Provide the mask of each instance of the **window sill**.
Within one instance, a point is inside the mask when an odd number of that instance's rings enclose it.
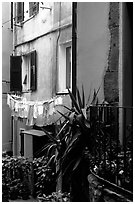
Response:
[[[32,90],[23,90],[22,93],[32,93]]]
[[[65,91],[59,91],[55,94],[58,95],[68,95],[69,94],[68,89],[63,90]],[[71,89],[70,87],[70,91],[73,91]]]
[[[27,19],[19,23],[16,24],[23,26],[23,24],[35,17],[38,13],[38,12],[34,14]]]

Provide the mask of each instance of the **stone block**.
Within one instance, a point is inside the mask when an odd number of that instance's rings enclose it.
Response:
[[[118,27],[119,25],[119,2],[110,2],[110,6],[109,19],[109,28],[114,27]]]
[[[108,103],[112,103],[120,101],[119,100],[118,84],[118,72],[106,72],[106,74],[104,80],[104,89],[105,99]]]

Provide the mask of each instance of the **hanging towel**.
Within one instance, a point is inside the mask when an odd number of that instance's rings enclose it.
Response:
[[[34,120],[33,115],[34,109],[34,105],[30,105],[29,108],[28,115],[26,123],[26,125],[30,126],[34,125]]]

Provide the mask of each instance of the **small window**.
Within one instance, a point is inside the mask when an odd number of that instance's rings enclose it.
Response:
[[[16,18],[17,22],[17,23],[22,22],[24,19],[24,2],[17,2],[17,20]]]
[[[35,91],[36,89],[36,80],[37,82],[36,77],[36,51],[34,51],[28,54],[23,57],[22,68],[22,81],[23,91],[27,91],[25,90],[30,91],[28,90]]]
[[[36,14],[37,12],[38,14],[39,8],[39,2],[29,2],[29,17],[30,17]]]
[[[72,65],[71,60],[72,62],[71,58],[72,60],[72,54],[71,50],[72,50],[71,42],[67,43],[66,43],[59,46],[59,61],[58,78],[58,92],[67,92],[67,88],[72,88]]]

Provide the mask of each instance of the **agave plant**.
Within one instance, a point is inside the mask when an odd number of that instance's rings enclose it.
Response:
[[[73,108],[72,106],[71,110],[69,107],[64,106],[68,111],[67,115],[62,113],[63,112],[58,111],[61,116],[65,118],[65,121],[59,125],[56,124],[56,128],[55,135],[52,134],[54,133],[49,132],[44,129],[44,131],[49,138],[49,142],[46,146],[47,152],[47,156],[50,158],[48,164],[49,166],[51,162],[56,162],[58,176],[62,174],[63,180],[63,190],[67,189],[64,185],[65,181],[67,185],[67,183],[72,183],[73,180],[74,182],[74,175],[77,175],[77,172],[79,172],[78,177],[81,172],[82,165],[84,165],[85,161],[85,152],[86,148],[91,152],[93,148],[93,144],[94,138],[92,138],[91,131],[91,125],[89,121],[88,119],[87,121],[87,110],[89,102],[90,97],[88,97],[88,100],[86,104],[85,100],[85,96],[83,86],[82,87],[82,97],[78,89],[76,89],[76,99],[69,89],[68,88],[69,95],[71,99]],[[94,91],[93,99],[91,103],[95,104],[98,102],[97,97],[98,92]],[[83,185],[82,179],[81,178],[80,185]],[[78,178],[75,179],[78,180]]]

